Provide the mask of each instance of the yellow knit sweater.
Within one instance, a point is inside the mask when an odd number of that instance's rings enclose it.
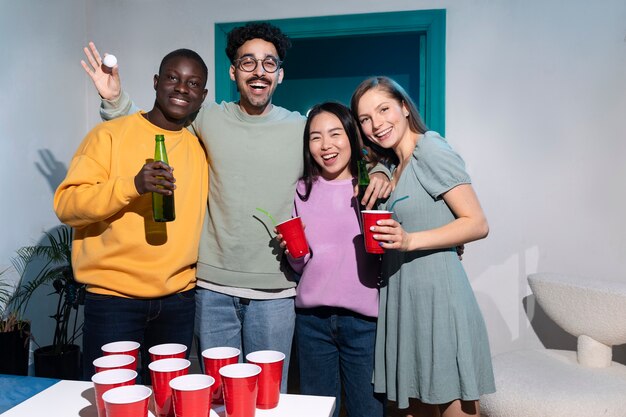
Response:
[[[197,138],[186,129],[178,131],[166,131],[150,123],[139,113],[97,125],[85,138],[72,159],[67,176],[54,195],[54,208],[59,219],[75,229],[72,253],[72,262],[77,281],[88,284],[88,292],[134,298],[155,298],[191,289],[195,286],[199,239],[206,208],[208,188],[208,170],[206,156]],[[154,158],[155,134],[164,134],[169,163],[173,168],[177,186],[175,193],[176,221],[156,224],[152,218],[151,193],[139,195],[134,184],[134,178],[147,161]]]

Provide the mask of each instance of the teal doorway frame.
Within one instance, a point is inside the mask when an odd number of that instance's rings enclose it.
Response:
[[[415,53],[420,55],[420,80],[419,97],[413,97],[427,125],[431,129],[445,135],[445,49],[446,11],[442,9],[424,10],[344,15],[267,20],[278,27],[295,42],[299,39],[307,39],[411,33],[419,33],[421,41],[413,50],[408,50],[407,54]],[[215,23],[215,96],[217,102],[239,100],[236,87],[229,77],[230,63],[225,54],[227,33],[236,26],[240,26],[248,22]],[[372,59],[384,59],[384,51],[371,51]],[[285,79],[289,79],[289,73],[286,69]],[[286,87],[279,85],[278,90]]]

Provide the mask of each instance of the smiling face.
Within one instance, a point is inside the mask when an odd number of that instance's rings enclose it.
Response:
[[[270,57],[279,60],[277,51],[273,43],[258,38],[247,41],[238,49],[235,62],[243,57],[249,57],[258,60],[256,68],[251,72],[246,72],[240,69],[234,63],[230,68],[230,76],[231,80],[235,81],[240,95],[240,105],[243,111],[252,115],[259,115],[267,113],[271,108],[271,102],[272,96],[277,86],[282,82],[283,76],[283,69],[281,68],[273,73],[268,73],[263,67],[260,61]]]
[[[189,116],[200,108],[207,93],[206,86],[206,76],[199,62],[194,59],[183,56],[176,56],[163,63],[160,74],[154,76],[154,86],[156,93],[156,99],[154,108],[149,114],[149,120],[156,125],[169,130],[177,130],[185,124]]]
[[[321,112],[314,117],[310,124],[309,133],[309,150],[314,160],[320,168],[322,177],[328,180],[343,179],[347,179],[352,178],[350,167],[351,154],[352,152],[350,141],[339,118],[333,114],[328,112]]]
[[[400,102],[384,91],[378,88],[373,88],[364,93],[358,102],[358,106],[357,110],[358,120],[363,132],[368,139],[384,148],[395,148],[406,138],[410,135],[409,120],[408,122],[409,111],[404,103]]]

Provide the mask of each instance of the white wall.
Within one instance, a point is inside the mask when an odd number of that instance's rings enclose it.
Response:
[[[86,104],[86,81],[83,77],[79,53],[84,43],[86,10],[83,0],[59,0],[52,2],[32,0],[15,1],[0,0],[0,144],[1,154],[0,173],[3,189],[0,205],[0,264],[9,264],[17,248],[38,243],[44,232],[57,225],[58,221],[52,209],[53,190],[64,177],[68,163],[78,143],[88,128],[86,114],[92,110]],[[36,341],[42,345],[50,344],[55,321],[47,317],[54,312],[54,297],[45,297],[48,292],[42,290],[31,304],[33,314],[44,319],[33,321],[32,330]]]
[[[51,2],[29,0],[16,2],[8,0],[0,0],[0,127],[0,138],[2,149],[2,161],[3,195],[0,214],[2,235],[0,242],[0,263],[5,263],[17,247],[34,243],[39,239],[40,233],[55,224],[56,219],[51,204],[54,182],[66,170],[60,164],[67,164],[75,146],[86,130],[85,82],[76,51],[81,49],[85,35],[85,8],[81,0],[70,0]],[[44,159],[40,153],[49,149],[56,160]]]
[[[151,81],[162,55],[176,48],[187,47],[196,50],[206,59],[213,79],[213,31],[215,22],[237,21],[438,8],[447,8],[446,130],[448,139],[465,158],[491,226],[490,238],[467,246],[464,261],[487,321],[494,353],[540,345],[522,304],[529,291],[525,276],[536,271],[555,271],[626,282],[626,224],[623,213],[626,202],[626,163],[622,162],[626,147],[626,47],[626,3],[622,0],[529,0],[525,1],[453,0],[389,0],[385,1],[337,0],[251,2],[247,0],[189,0],[174,2],[161,0],[61,1],[2,1],[0,21],[1,95],[0,130],[4,159],[1,166],[5,187],[1,208],[0,264],[18,247],[39,240],[40,232],[58,224],[51,208],[52,191],[47,179],[36,167],[43,162],[38,152],[47,148],[60,164],[67,165],[76,147],[88,129],[98,122],[98,99],[79,63],[85,43],[93,39],[103,52],[115,53],[119,60],[123,84],[140,106],[150,107],[154,98]],[[529,314],[539,320],[538,330],[545,345],[573,348],[572,341],[545,321],[530,301]],[[385,51],[371,51],[371,59],[384,59]]]

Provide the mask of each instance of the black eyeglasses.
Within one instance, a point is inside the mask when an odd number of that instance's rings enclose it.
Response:
[[[263,59],[256,59],[250,56],[245,56],[235,60],[234,63],[237,68],[242,71],[247,72],[253,72],[257,67],[259,61],[264,69],[267,73],[274,73],[279,69],[282,62],[276,58],[270,56]]]

